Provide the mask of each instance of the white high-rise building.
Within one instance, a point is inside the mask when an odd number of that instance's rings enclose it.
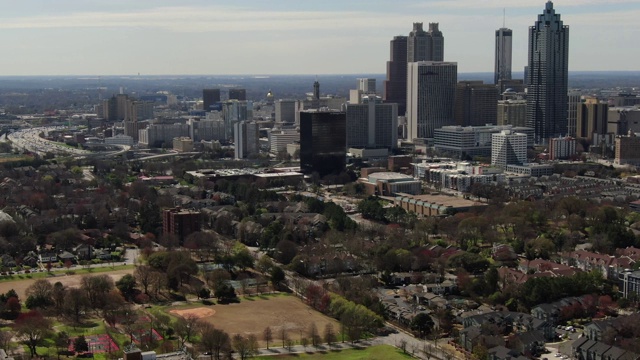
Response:
[[[457,62],[443,62],[423,61],[408,63],[407,90],[407,107],[408,141],[418,138],[433,138],[434,129],[449,125],[454,125],[455,94],[457,81]]]
[[[258,154],[259,150],[259,128],[257,122],[241,121],[234,124],[234,135],[235,155],[235,159],[242,159],[247,157],[252,154]]]
[[[294,123],[296,119],[296,100],[281,99],[275,102],[275,121],[278,123]]]
[[[497,86],[500,80],[510,80],[512,77],[512,30],[504,27],[495,31],[496,40],[495,49],[495,59],[494,82]]]
[[[296,130],[273,130],[269,133],[269,137],[270,153],[277,154],[282,151],[286,151],[287,145],[296,142],[300,142],[300,133]]]
[[[190,125],[177,123],[175,124],[153,124],[144,129],[139,130],[139,144],[144,146],[153,147],[158,147],[172,145],[174,137],[184,137],[189,136],[189,132]]]
[[[504,130],[499,133],[492,134],[492,141],[491,164],[497,167],[504,168],[508,165],[521,165],[527,163],[527,136],[526,134],[514,132],[510,130]]]
[[[381,99],[374,95],[364,96],[362,103],[346,105],[346,138],[347,148],[356,147],[378,147],[397,148],[397,122],[398,112],[396,103],[382,103]]]

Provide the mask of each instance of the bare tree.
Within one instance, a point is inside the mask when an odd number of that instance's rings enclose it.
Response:
[[[253,355],[257,352],[257,340],[254,334],[250,336],[245,338],[239,334],[235,334],[232,340],[232,345],[234,349],[237,353],[241,360],[245,360]]]
[[[143,288],[145,294],[149,295],[148,290],[152,283],[154,270],[150,266],[146,265],[141,265],[137,267],[134,272],[134,275],[136,279],[140,284]]]
[[[407,341],[405,339],[401,339],[399,342],[397,347],[402,350],[402,352],[406,354],[407,352]]]
[[[200,346],[205,352],[209,352],[211,359],[219,360],[222,358],[222,354],[231,351],[231,344],[229,336],[226,332],[215,328],[209,323],[204,322],[199,324],[200,332]]]
[[[178,337],[180,341],[180,348],[184,347],[185,343],[190,341],[191,337],[195,334],[198,324],[198,318],[192,315],[186,315],[186,316],[179,318],[174,327],[175,332]]]
[[[266,343],[266,346],[268,350],[269,348],[269,342],[273,340],[273,338],[272,329],[268,326],[264,329],[263,334],[263,338]]]
[[[312,345],[315,347],[319,346],[321,339],[317,328],[314,321],[310,325],[308,335],[311,340]]]
[[[280,339],[282,340],[282,344],[283,348],[285,347],[287,340],[289,340],[287,332],[284,324],[283,323],[279,330]]]
[[[290,352],[292,351],[294,345],[294,341],[290,339],[288,339],[286,340],[286,344],[285,348]]]
[[[325,325],[324,338],[325,342],[331,347],[336,341],[337,340],[336,335],[334,331],[333,326],[331,323],[327,323],[326,327]]]

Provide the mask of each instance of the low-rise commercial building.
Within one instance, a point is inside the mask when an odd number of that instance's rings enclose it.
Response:
[[[486,204],[476,202],[469,200],[451,196],[441,195],[420,195],[398,194],[394,200],[394,204],[401,207],[406,210],[422,216],[434,216],[449,215],[474,209],[484,208]]]
[[[374,195],[392,196],[398,193],[413,194],[421,194],[421,183],[410,176],[393,172],[382,172],[368,173],[368,177],[359,179],[359,182],[365,186],[365,190],[367,194]]]

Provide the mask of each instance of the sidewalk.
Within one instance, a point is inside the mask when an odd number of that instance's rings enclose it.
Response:
[[[305,347],[301,345],[295,345],[291,347],[291,351],[278,345],[278,341],[273,341],[275,346],[271,346],[268,350],[264,348],[259,349],[257,356],[272,356],[286,354],[316,353],[327,353],[333,351],[338,351],[348,349],[360,349],[379,344],[369,339],[366,340],[361,340],[355,343],[347,342],[337,342],[330,346],[326,344],[321,344],[316,347],[309,345]]]

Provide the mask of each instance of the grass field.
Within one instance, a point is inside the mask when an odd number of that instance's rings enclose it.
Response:
[[[46,272],[22,275],[14,275],[10,277],[3,277],[0,281],[0,293],[5,293],[13,288],[16,292],[21,300],[26,300],[25,291],[36,279],[48,279],[52,284],[59,281],[65,286],[74,287],[79,286],[82,276],[91,274],[106,273],[116,282],[126,274],[132,274],[134,269],[134,265],[120,265],[113,268],[107,267],[92,268],[90,272],[88,269],[76,269],[74,275],[67,275],[62,271],[52,273],[56,276],[47,274]],[[31,279],[26,276],[32,275]]]
[[[361,349],[350,349],[339,351],[332,351],[320,353],[308,354],[298,354],[271,356],[257,357],[255,359],[267,360],[270,359],[288,359],[299,358],[303,359],[336,360],[386,360],[411,359],[412,357],[407,354],[402,353],[402,351],[391,346],[385,345],[380,345]]]
[[[271,327],[274,339],[271,344],[281,343],[281,329],[285,329],[288,338],[297,341],[303,337],[307,337],[308,329],[314,322],[318,331],[322,335],[327,324],[333,324],[334,333],[338,334],[340,330],[338,322],[312,309],[295,296],[287,295],[277,296],[258,296],[243,298],[241,302],[224,305],[219,304],[211,306],[195,305],[171,307],[164,310],[175,316],[179,316],[177,312],[184,316],[190,313],[199,317],[203,320],[211,323],[217,328],[224,330],[230,334],[256,335],[261,340],[263,332],[267,325]],[[259,342],[261,346],[265,346],[264,340]]]

